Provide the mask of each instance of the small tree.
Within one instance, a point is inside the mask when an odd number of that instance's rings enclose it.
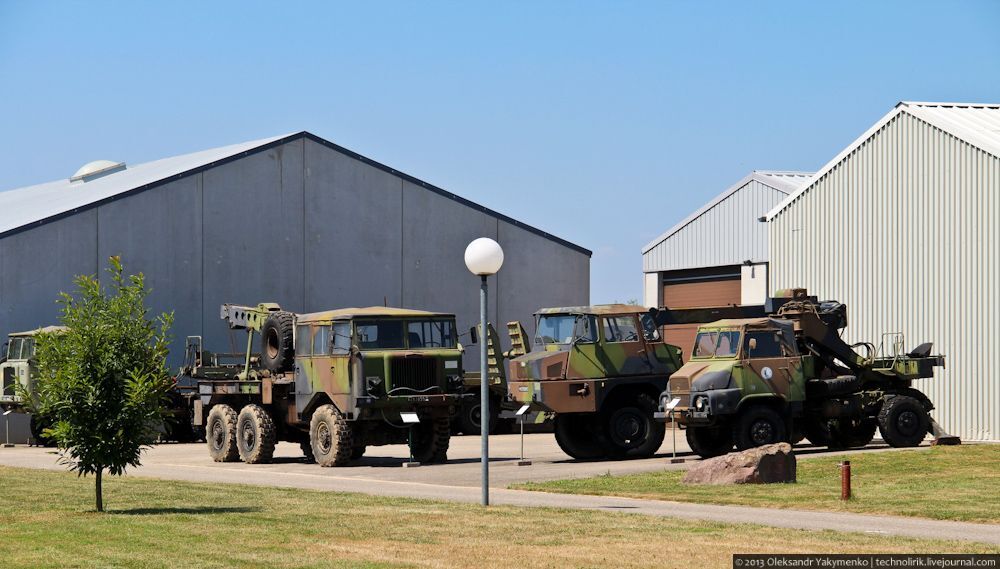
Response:
[[[127,466],[139,466],[141,453],[156,440],[158,428],[162,423],[164,405],[171,382],[166,366],[169,332],[174,314],[162,314],[151,320],[144,302],[148,294],[142,273],[124,278],[120,258],[112,257],[107,271],[112,281],[106,290],[95,276],[77,276],[74,281],[77,290],[75,295],[60,293],[61,323],[69,329],[60,333],[39,334],[36,346],[39,375],[37,385],[37,410],[53,424],[45,433],[58,445],[62,461],[82,476],[94,474],[96,483],[96,509],[103,512],[102,473],[121,475]]]

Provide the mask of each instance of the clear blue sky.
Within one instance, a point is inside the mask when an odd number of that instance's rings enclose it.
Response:
[[[68,3],[0,0],[0,190],[67,177],[83,163],[100,158],[138,162],[299,130],[311,132],[593,250],[592,302],[641,298],[641,246],[753,169],[816,170],[900,100],[1000,102],[1000,2],[488,2],[273,2],[269,3],[169,2]]]

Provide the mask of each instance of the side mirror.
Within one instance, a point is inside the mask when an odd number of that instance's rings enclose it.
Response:
[[[478,326],[474,326],[470,328],[469,336],[470,334],[470,345],[476,345],[479,341]]]
[[[755,350],[757,346],[757,342],[756,338],[750,338],[748,342],[748,347],[750,351],[751,351]]]

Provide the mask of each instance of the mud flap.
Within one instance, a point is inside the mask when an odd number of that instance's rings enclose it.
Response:
[[[932,445],[960,445],[961,441],[960,437],[947,433],[933,418],[929,417],[930,423],[930,431],[934,438]]]

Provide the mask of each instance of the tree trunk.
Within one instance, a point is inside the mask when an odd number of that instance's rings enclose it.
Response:
[[[96,508],[98,512],[103,512],[102,482],[102,471],[104,470],[99,468],[96,473]]]

